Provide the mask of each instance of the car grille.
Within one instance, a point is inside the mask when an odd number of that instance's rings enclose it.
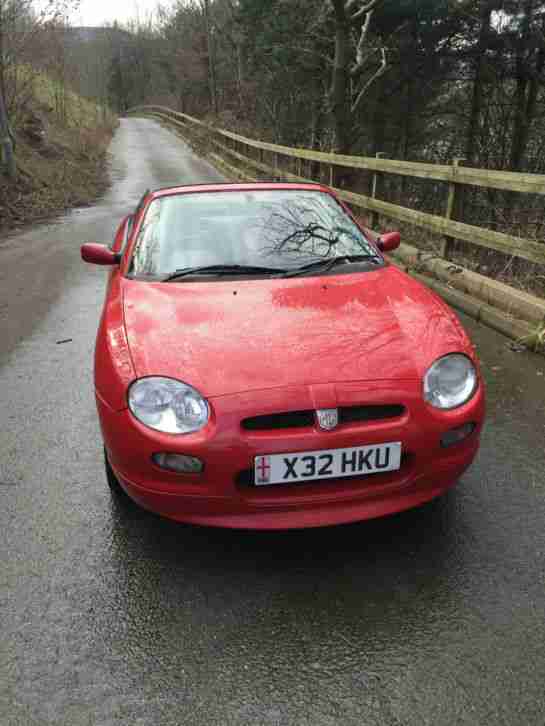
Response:
[[[362,405],[364,406],[346,407],[339,408],[339,420],[341,424],[345,423],[373,421],[400,418],[405,412],[405,407],[401,405]]]
[[[311,427],[314,422],[314,412],[310,410],[306,411],[298,411],[263,415],[244,419],[242,422],[242,427],[247,430],[251,431],[284,429],[289,428],[296,428]]]
[[[260,431],[312,427],[315,421],[314,410],[286,412],[263,415],[244,419],[241,423],[243,429],[250,431]],[[365,422],[398,418],[404,414],[406,409],[403,405],[392,404],[388,405],[365,405],[339,408],[339,424],[359,422]]]

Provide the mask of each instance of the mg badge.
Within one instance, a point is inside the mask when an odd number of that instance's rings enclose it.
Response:
[[[332,430],[336,428],[339,422],[338,409],[334,408],[335,409],[319,409],[316,411],[318,424],[321,429],[328,430]]]

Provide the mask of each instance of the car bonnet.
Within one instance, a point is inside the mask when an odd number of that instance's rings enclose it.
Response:
[[[357,381],[420,379],[428,365],[438,356],[450,351],[463,349],[467,341],[455,317],[428,291],[391,266],[377,271],[341,275],[284,279],[189,281],[174,283],[149,282],[123,279],[124,316],[130,350],[138,377],[153,375],[172,377],[192,385],[207,397],[288,386]]]

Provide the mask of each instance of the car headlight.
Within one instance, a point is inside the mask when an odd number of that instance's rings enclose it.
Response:
[[[147,377],[135,381],[131,386],[128,393],[128,401],[129,409],[136,418],[145,425],[162,432],[172,434],[185,434],[198,431],[204,427],[209,419],[209,407],[207,401],[192,387],[182,382],[173,379],[158,377]]]
[[[477,372],[471,360],[463,354],[449,354],[437,360],[429,369],[424,377],[424,396],[426,401],[436,408],[447,410],[456,408],[466,403],[475,393],[478,383]]]

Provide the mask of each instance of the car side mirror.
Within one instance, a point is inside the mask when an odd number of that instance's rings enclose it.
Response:
[[[400,232],[390,232],[382,234],[378,239],[377,242],[379,249],[383,252],[390,252],[396,249],[400,246],[401,241]]]
[[[107,246],[102,244],[92,243],[86,243],[81,246],[81,256],[84,261],[93,264],[111,266],[119,264],[121,257]]]

